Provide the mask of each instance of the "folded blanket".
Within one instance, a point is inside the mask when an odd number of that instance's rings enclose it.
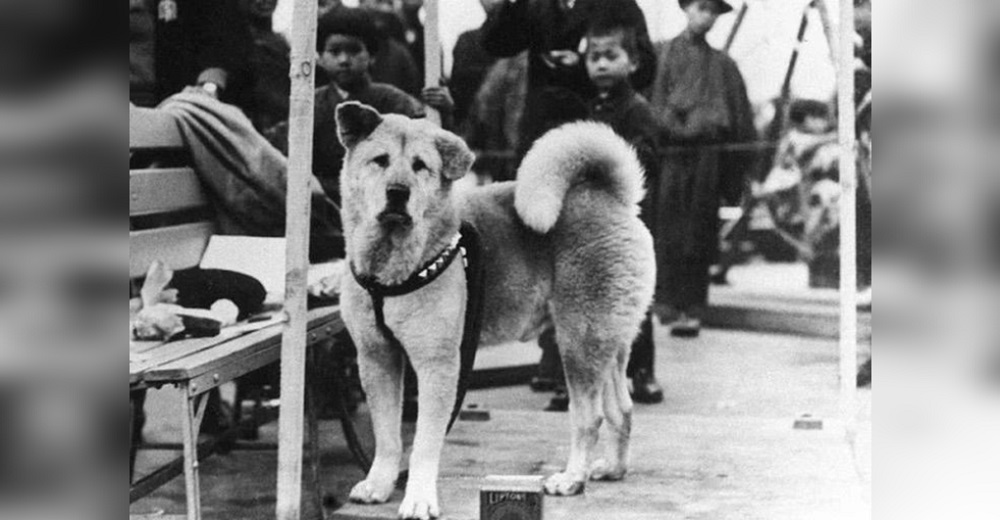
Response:
[[[287,168],[287,159],[255,130],[250,121],[240,109],[195,92],[185,91],[166,99],[159,108],[176,117],[196,170],[217,212],[220,234],[275,237],[285,236],[285,207]],[[316,261],[343,255],[343,237],[338,206],[324,195],[317,179],[310,175],[310,183],[313,188],[311,234],[311,258]]]

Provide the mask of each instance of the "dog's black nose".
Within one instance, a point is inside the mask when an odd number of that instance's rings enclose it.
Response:
[[[391,208],[405,208],[410,196],[410,190],[407,186],[401,185],[391,185],[386,188],[387,205]]]

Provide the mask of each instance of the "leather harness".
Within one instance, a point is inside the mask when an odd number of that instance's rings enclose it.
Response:
[[[462,342],[460,348],[460,371],[456,401],[448,425],[449,432],[459,414],[470,383],[481,330],[483,306],[483,280],[482,247],[479,233],[471,223],[463,222],[459,231],[446,248],[402,283],[395,285],[383,285],[372,276],[359,276],[352,263],[351,270],[355,279],[368,293],[372,299],[377,327],[389,344],[407,354],[402,344],[385,322],[384,307],[385,299],[414,293],[436,281],[460,254],[463,258],[467,284],[467,301]]]

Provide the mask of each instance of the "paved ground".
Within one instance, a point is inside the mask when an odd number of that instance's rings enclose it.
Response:
[[[547,501],[547,518],[597,519],[686,518],[835,519],[870,516],[871,444],[870,392],[861,393],[858,435],[848,444],[837,420],[837,348],[836,341],[730,331],[708,331],[698,340],[675,340],[659,327],[657,371],[668,395],[665,404],[638,407],[633,476],[627,483],[590,486],[587,499]],[[540,412],[549,397],[522,387],[472,392],[467,401],[495,412],[489,423],[461,423],[452,434],[443,467],[442,493],[449,519],[476,519],[475,491],[482,475],[494,473],[551,473],[565,456],[565,416]],[[273,452],[255,451],[215,457],[202,464],[205,519],[273,519],[276,456]],[[338,424],[324,424],[323,483],[325,492],[342,501],[361,473],[351,462],[339,438]],[[175,415],[168,394],[151,395],[148,406],[153,415],[146,439],[162,441],[179,439],[178,431],[168,420]],[[179,478],[151,497],[130,507],[132,514],[160,510],[175,514],[183,512],[183,482]],[[507,353],[493,350],[483,353],[484,363],[529,362],[539,351],[522,346]],[[827,428],[819,433],[792,430],[793,419],[804,413],[827,419]],[[139,473],[172,453],[142,453]],[[275,426],[263,428],[263,441],[275,442]],[[305,499],[305,518],[316,518],[314,503]],[[391,512],[391,507],[365,513]]]

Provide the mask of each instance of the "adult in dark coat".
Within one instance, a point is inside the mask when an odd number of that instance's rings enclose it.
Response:
[[[671,306],[681,316],[672,329],[675,335],[694,336],[700,332],[699,314],[708,303],[709,269],[718,254],[719,210],[721,198],[737,203],[743,186],[743,176],[752,166],[754,154],[746,152],[722,152],[718,146],[752,142],[756,139],[753,115],[743,79],[734,61],[723,52],[712,48],[704,37],[720,15],[733,9],[722,0],[681,0],[681,5],[689,19],[688,27],[680,36],[660,47],[657,74],[651,94],[651,102],[666,133],[665,161],[655,204],[657,210],[658,300]]]
[[[580,53],[582,41],[590,20],[594,19],[602,8],[621,10],[639,27],[639,67],[632,77],[632,84],[638,91],[646,88],[652,81],[654,74],[655,56],[644,15],[635,0],[508,0],[490,13],[482,29],[482,42],[485,49],[495,56],[512,57],[523,51],[529,51],[528,92],[524,116],[521,121],[519,155],[523,155],[535,140],[547,131],[565,122],[570,114],[588,114],[586,102],[596,94],[587,74]]]
[[[253,51],[250,57],[250,61],[253,78],[251,105],[248,114],[256,129],[267,137],[276,126],[288,120],[290,88],[290,46],[284,36],[273,31],[272,19],[278,0],[241,0],[243,10],[247,13],[253,40]]]
[[[461,128],[466,126],[466,122],[477,94],[484,81],[489,70],[497,62],[498,58],[487,51],[482,44],[483,29],[481,27],[462,33],[459,37],[453,50],[453,63],[449,84],[455,103],[455,114],[456,124]],[[496,7],[500,5],[505,0],[479,0],[487,15]]]
[[[151,106],[189,86],[204,86],[207,92],[216,94],[226,101],[243,106],[247,104],[250,83],[249,60],[252,50],[252,40],[247,20],[236,0],[130,0],[130,101],[141,106]]]

